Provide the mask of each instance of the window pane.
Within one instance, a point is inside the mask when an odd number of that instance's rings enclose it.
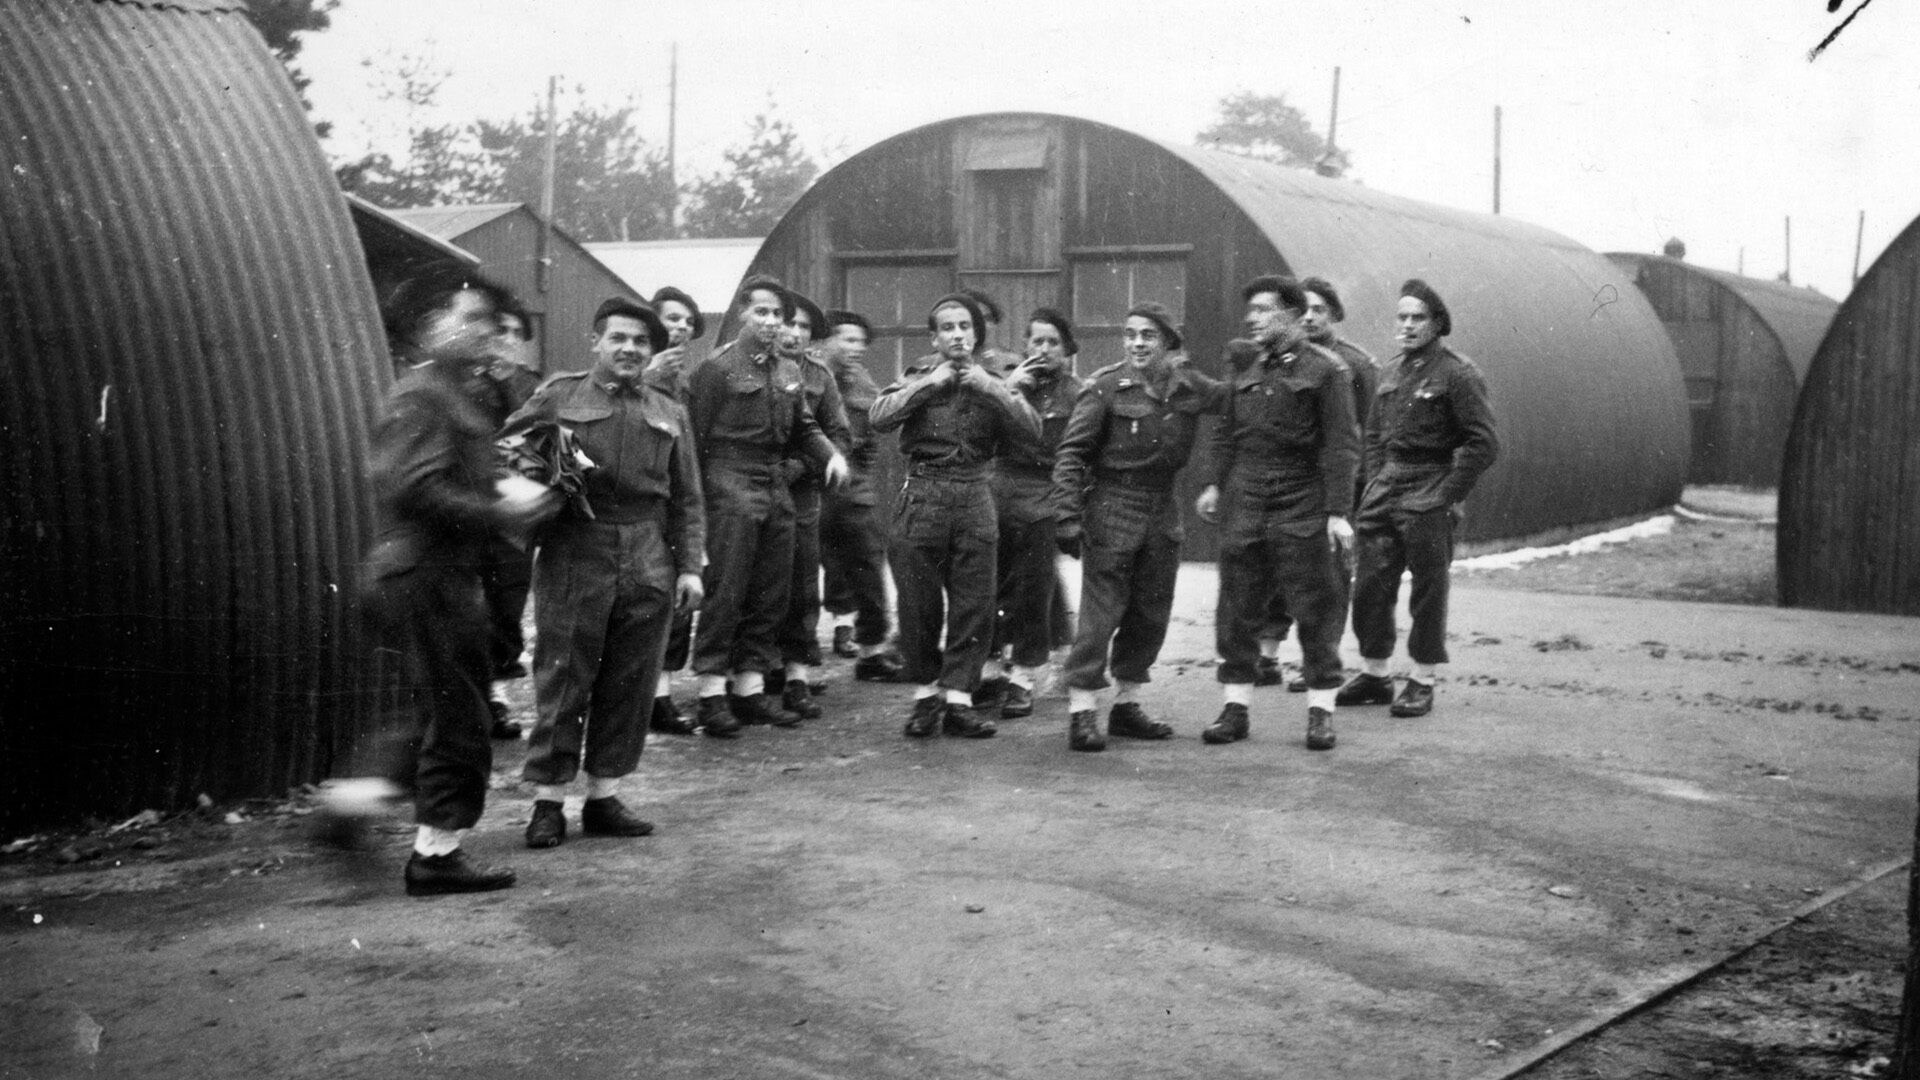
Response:
[[[1135,263],[1133,269],[1132,302],[1137,303],[1143,301],[1156,301],[1166,306],[1173,314],[1176,324],[1185,324],[1185,260],[1155,260]]]
[[[1125,313],[1130,304],[1130,264],[1124,261],[1108,260],[1077,260],[1073,266],[1073,319],[1076,324],[1097,325],[1118,325],[1123,322]]]
[[[952,272],[948,265],[878,264],[847,265],[845,272],[846,293],[845,307],[868,317],[876,327],[915,327],[924,325],[924,315],[933,301],[951,290]]]

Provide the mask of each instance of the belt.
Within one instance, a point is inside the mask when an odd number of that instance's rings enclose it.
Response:
[[[1100,486],[1132,489],[1153,492],[1166,492],[1172,490],[1174,483],[1174,473],[1163,470],[1120,470],[1096,469],[1093,474],[1095,485]]]
[[[980,482],[987,479],[988,471],[984,464],[961,465],[951,465],[909,462],[907,468],[907,478],[934,481],[967,482]]]
[[[1387,460],[1392,463],[1416,465],[1452,465],[1453,453],[1452,449],[1438,450],[1388,450]]]
[[[780,464],[785,458],[784,454],[778,451],[755,447],[749,447],[730,444],[719,444],[706,451],[705,456],[709,461],[723,461],[733,464],[761,466],[772,466]]]

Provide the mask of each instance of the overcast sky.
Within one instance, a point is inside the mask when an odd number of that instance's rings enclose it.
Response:
[[[1670,235],[1685,239],[1692,262],[1732,270],[1771,278],[1784,265],[1784,218],[1793,218],[1792,279],[1839,297],[1850,287],[1858,212],[1866,211],[1863,269],[1920,211],[1920,0],[1846,0],[1830,15],[1825,0],[1515,0],[1282,2],[970,0],[959,4],[893,0],[817,0],[812,4],[735,0],[342,0],[330,30],[310,37],[303,58],[317,115],[337,125],[328,152],[345,157],[390,144],[407,121],[375,99],[365,62],[413,52],[449,71],[436,121],[525,114],[543,100],[549,73],[596,104],[638,99],[644,135],[665,144],[669,41],[679,41],[681,175],[711,170],[770,97],[818,156],[832,162],[918,124],[981,111],[1040,110],[1091,118],[1166,140],[1191,142],[1223,96],[1242,90],[1284,94],[1325,131],[1336,64],[1342,69],[1337,136],[1364,184],[1401,195],[1482,212],[1491,209],[1493,106],[1504,108],[1502,212],[1561,232],[1597,250],[1656,251]],[[1816,61],[1807,52],[1854,11],[1859,16]]]

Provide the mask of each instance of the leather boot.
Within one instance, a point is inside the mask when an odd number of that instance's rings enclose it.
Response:
[[[1215,745],[1227,744],[1247,738],[1250,732],[1250,720],[1247,706],[1236,703],[1226,703],[1215,721],[1202,731],[1202,739],[1204,743]]]
[[[1106,747],[1106,737],[1100,726],[1097,710],[1083,710],[1070,714],[1069,747],[1073,751],[1096,752],[1103,751]]]

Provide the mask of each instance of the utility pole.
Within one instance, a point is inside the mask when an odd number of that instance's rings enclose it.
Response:
[[[1315,167],[1316,173],[1322,176],[1333,177],[1340,175],[1336,164],[1337,148],[1337,131],[1340,75],[1341,69],[1336,65],[1333,76],[1332,100],[1326,147]]]
[[[670,236],[677,236],[679,228],[679,206],[676,165],[677,157],[677,41],[670,45],[669,109],[666,164],[667,180],[669,185],[667,225]]]
[[[548,291],[552,260],[553,226],[557,145],[557,76],[550,76],[548,91],[544,171],[541,204],[542,228],[538,252],[537,273],[537,288],[543,294]]]
[[[1791,284],[1791,218],[1789,214],[1785,219],[1784,265],[1780,278],[1782,282]]]
[[[1852,284],[1856,286],[1859,279],[1864,229],[1864,208],[1859,213],[1856,234],[1856,249],[1853,263],[1852,276]]]
[[[1501,139],[1502,113],[1501,106],[1497,105],[1494,108],[1493,145],[1493,178],[1492,211],[1497,216],[1501,211],[1501,183],[1502,161]]]

